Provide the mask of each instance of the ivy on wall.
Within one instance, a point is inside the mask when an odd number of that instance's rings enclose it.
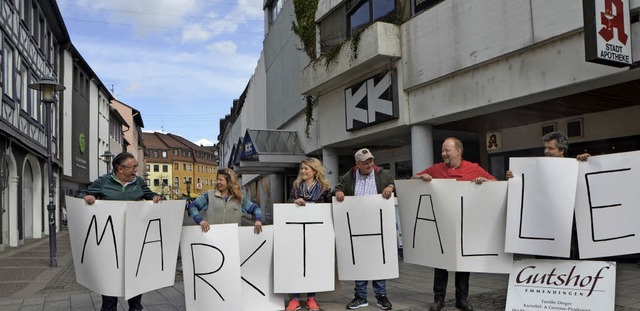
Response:
[[[315,15],[319,0],[293,0],[296,21],[292,21],[292,30],[300,39],[303,46],[303,50],[312,62],[316,59],[316,32]]]

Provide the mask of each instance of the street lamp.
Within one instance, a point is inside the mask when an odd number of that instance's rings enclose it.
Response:
[[[67,89],[64,85],[58,84],[54,77],[43,77],[37,82],[27,86],[31,89],[36,90],[41,92],[41,100],[45,106],[45,115],[47,142],[47,158],[49,189],[49,202],[47,206],[49,222],[50,267],[57,267],[57,259],[56,254],[57,250],[56,239],[56,227],[55,214],[56,206],[54,202],[55,183],[54,181],[52,163],[53,164],[51,147],[52,141],[52,106],[55,102],[54,93]]]
[[[107,165],[107,173],[108,175],[111,171],[111,161],[114,156],[114,154],[109,150],[107,150],[99,157],[103,158]]]

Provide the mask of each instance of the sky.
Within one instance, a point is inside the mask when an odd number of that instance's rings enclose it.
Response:
[[[144,122],[144,131],[161,131],[181,136],[193,142],[216,142],[219,131],[219,120],[229,113],[233,100],[240,97],[256,68],[264,39],[262,0],[56,0],[73,44],[96,74],[116,99],[140,111]]]

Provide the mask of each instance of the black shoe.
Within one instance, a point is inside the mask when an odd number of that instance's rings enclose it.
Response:
[[[457,301],[455,307],[463,311],[474,311],[474,309],[472,305],[469,302],[465,301]]]
[[[444,301],[434,301],[431,305],[430,304],[429,311],[441,311],[444,307]]]
[[[352,301],[346,305],[346,308],[349,309],[357,309],[363,307],[367,307],[368,305],[368,301],[366,298],[356,295]]]
[[[381,308],[383,310],[392,310],[392,305],[386,296],[387,295],[384,295],[380,296],[376,296],[377,300],[377,306]]]

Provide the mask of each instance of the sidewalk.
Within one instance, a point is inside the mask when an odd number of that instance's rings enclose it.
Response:
[[[76,283],[67,231],[63,231],[58,234],[58,268],[48,268],[49,258],[48,238],[28,241],[19,247],[0,252],[0,310],[6,311],[65,310],[100,310],[101,297]],[[394,310],[427,310],[432,298],[432,285],[433,269],[400,262],[400,278],[387,281],[388,297],[394,306]],[[478,311],[504,310],[508,280],[508,275],[472,273],[470,301]],[[640,311],[640,270],[633,264],[620,262],[617,266],[616,311]],[[164,311],[185,310],[182,275],[176,274],[176,285],[143,294],[145,310],[160,310]],[[353,297],[353,282],[341,282],[340,288],[330,293],[319,293],[317,297],[318,304],[324,311],[345,310],[345,306]],[[450,297],[447,301],[445,311],[458,310],[453,307],[454,279],[451,274],[448,291]],[[375,306],[375,299],[370,289],[369,307],[357,310],[381,310]],[[120,299],[120,310],[127,310],[126,302]]]

